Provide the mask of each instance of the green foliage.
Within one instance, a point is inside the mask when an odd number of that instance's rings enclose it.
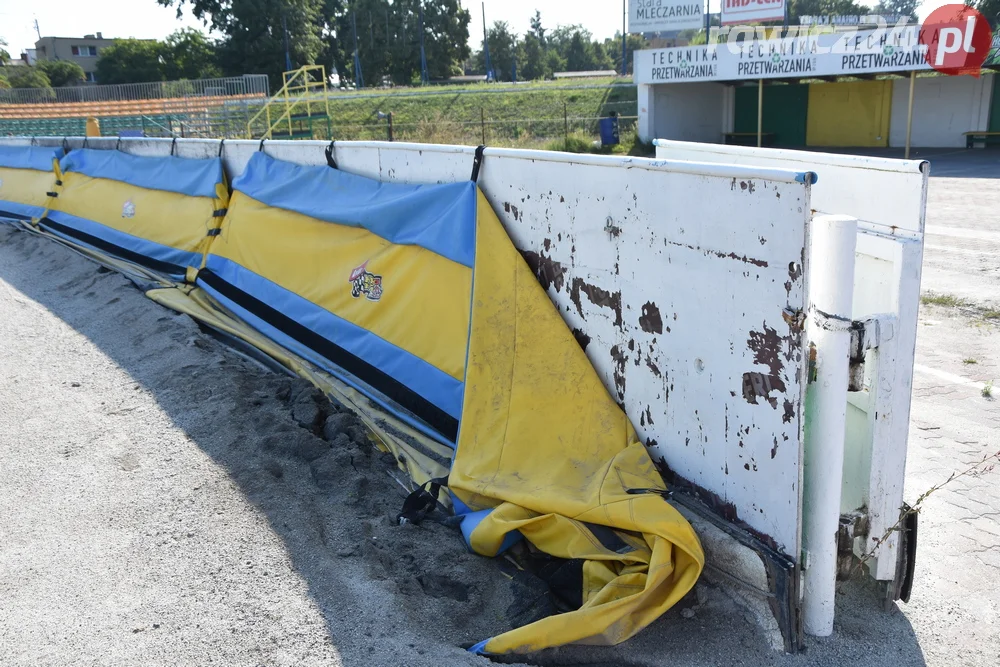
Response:
[[[194,29],[186,28],[175,32],[166,38],[163,55],[164,59],[163,72],[166,80],[199,79],[221,77],[221,71],[217,64],[215,45],[207,39],[204,34]]]
[[[909,17],[913,21],[918,21],[917,10],[921,3],[921,0],[880,0],[874,8],[874,13],[879,14],[900,15]]]
[[[616,33],[615,37],[606,39],[603,45],[612,62],[612,67],[615,71],[620,73],[622,70],[622,64],[621,33]],[[634,61],[634,52],[640,50],[648,48],[649,44],[645,37],[640,34],[629,34],[626,40],[626,54],[628,66],[627,71],[632,73]]]
[[[497,81],[512,81],[513,65],[515,56],[518,52],[518,39],[510,30],[509,26],[506,22],[498,21],[488,30],[488,40],[491,62]],[[485,73],[485,56],[482,50],[474,56],[476,70]],[[518,78],[535,78],[533,77],[522,76],[519,70]]]
[[[10,56],[8,51],[4,48],[8,45],[6,41],[2,38],[0,38],[0,66],[6,66],[10,61]]]
[[[52,87],[59,87],[75,85],[79,84],[85,81],[85,74],[83,69],[76,63],[69,61],[52,61],[44,60],[37,63],[36,67],[47,75],[51,83]]]
[[[0,90],[8,89],[11,87],[9,81],[4,73],[0,71]]]
[[[385,81],[402,85],[420,81],[420,0],[396,0],[390,4],[387,0],[355,0],[349,8],[335,9],[340,0],[328,0],[327,19],[333,34],[328,40],[327,53],[341,74],[355,81],[354,62],[354,24],[356,20],[358,52],[366,85],[381,85]],[[423,29],[424,45],[430,79],[435,80],[445,79],[461,71],[460,63],[469,57],[468,39],[471,16],[457,0],[442,0],[434,3],[424,3]]]
[[[100,84],[117,84],[161,81],[165,80],[164,68],[161,60],[165,54],[164,44],[154,40],[140,40],[131,38],[115,40],[113,45],[102,50],[96,66],[96,78]]]
[[[51,82],[49,78],[43,71],[36,67],[22,66],[6,67],[5,74],[11,88],[51,88]]]
[[[978,0],[973,6],[986,17],[994,28],[1000,26],[1000,0]]]
[[[286,70],[283,22],[287,25],[292,68],[316,63],[324,49],[325,8],[329,5],[339,7],[339,0],[156,0],[163,6],[176,6],[179,16],[185,6],[189,6],[195,17],[223,35],[217,47],[218,65],[225,75],[240,75],[246,73],[264,73],[270,75],[272,87],[276,88],[282,86],[282,73]]]
[[[790,8],[791,24],[797,24],[800,16],[865,15],[872,13],[870,8],[852,0],[791,0]]]

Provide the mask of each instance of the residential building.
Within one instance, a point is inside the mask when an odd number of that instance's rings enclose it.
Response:
[[[114,39],[105,39],[100,32],[82,37],[43,37],[35,43],[36,59],[41,60],[66,60],[78,63],[84,71],[87,83],[96,83],[96,65],[100,52],[114,43]]]

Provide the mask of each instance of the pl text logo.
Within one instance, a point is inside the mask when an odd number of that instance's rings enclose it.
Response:
[[[920,43],[927,47],[927,63],[937,71],[950,75],[970,75],[978,77],[991,48],[992,32],[988,21],[982,14],[969,6],[957,4],[949,4],[934,10],[923,24],[919,37]]]

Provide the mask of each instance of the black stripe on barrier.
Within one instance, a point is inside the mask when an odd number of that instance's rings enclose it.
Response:
[[[208,269],[202,269],[198,275],[199,279],[228,299],[306,347],[314,351],[391,399],[421,419],[451,442],[456,442],[459,424],[457,420],[394,378],[324,337],[314,332],[265,303],[230,284]]]
[[[77,240],[122,259],[158,272],[170,275],[185,275],[187,269],[181,266],[146,256],[100,238],[54,221],[47,217],[41,220],[39,224],[44,228],[48,228],[54,231]]]
[[[15,213],[6,211],[0,209],[0,218],[16,219],[22,221],[30,221],[32,217],[19,214]]]

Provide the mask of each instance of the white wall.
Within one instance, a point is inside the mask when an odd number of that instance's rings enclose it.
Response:
[[[722,132],[731,130],[732,120],[733,93],[730,87],[714,82],[700,82],[650,86],[651,92],[648,96],[647,112],[650,121],[647,126],[651,135],[640,137],[646,140],[660,138],[704,142],[722,142]],[[640,130],[643,126],[643,100],[640,94]]]
[[[949,147],[964,148],[966,144],[964,132],[987,129],[994,76],[984,76],[978,79],[970,76],[941,76],[930,78],[916,78],[911,145],[915,147]],[[890,147],[905,147],[910,79],[896,79],[893,84],[890,130]]]

